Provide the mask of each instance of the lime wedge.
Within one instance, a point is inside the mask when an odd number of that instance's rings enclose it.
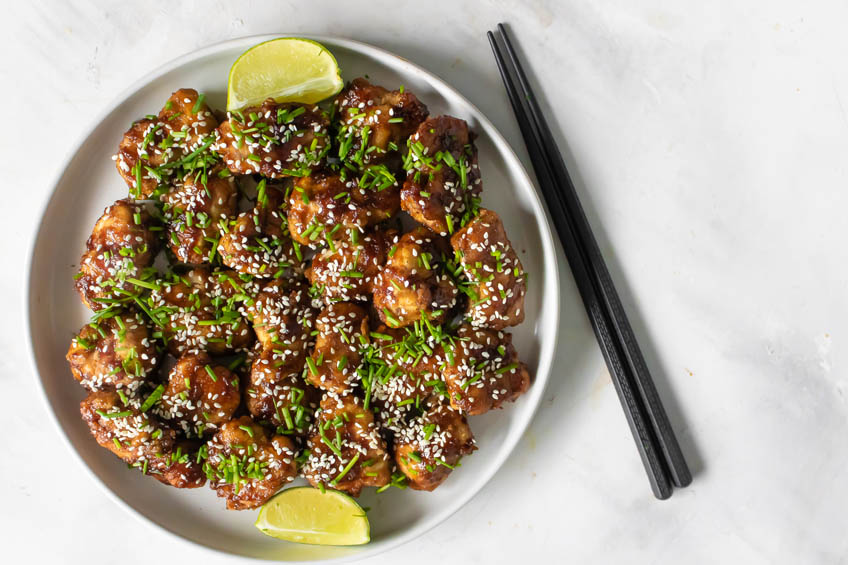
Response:
[[[255,526],[267,535],[280,539],[293,542],[320,545],[361,545],[370,542],[370,526],[365,512],[354,499],[343,493],[332,490],[324,491],[310,487],[296,487],[287,489],[272,498],[261,507]]]
[[[244,52],[231,67],[229,75],[227,110],[234,110],[260,104],[268,97],[280,102],[316,103],[339,92],[344,86],[335,57],[322,45],[312,40],[297,38],[280,38],[261,43]]]

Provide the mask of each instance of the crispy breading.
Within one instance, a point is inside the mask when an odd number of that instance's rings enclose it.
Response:
[[[368,314],[361,306],[346,302],[338,302],[327,306],[319,315],[316,321],[317,336],[315,346],[307,362],[306,378],[310,383],[319,388],[340,393],[351,390],[360,377],[357,371],[362,362],[362,350],[368,343]]]

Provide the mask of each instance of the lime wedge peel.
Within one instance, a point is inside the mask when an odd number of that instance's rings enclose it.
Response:
[[[330,51],[319,43],[309,39],[289,37],[270,40],[251,47],[240,56],[232,66],[229,73],[227,106],[228,112],[259,104],[272,97],[276,102],[316,103],[338,93],[344,85],[337,61]]]
[[[260,510],[255,526],[266,535],[291,542],[320,545],[346,546],[367,544],[370,540],[370,526],[365,512],[353,498],[341,492],[332,490],[323,491],[310,487],[295,487],[284,490],[265,503]]]

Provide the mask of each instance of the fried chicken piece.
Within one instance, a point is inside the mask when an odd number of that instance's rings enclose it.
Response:
[[[224,264],[240,273],[244,273],[261,278],[277,277],[303,271],[303,257],[298,247],[292,241],[287,231],[286,217],[284,213],[285,203],[285,196],[281,186],[268,184],[262,179],[257,188],[257,201],[253,211],[240,214],[234,222],[227,227],[220,240],[219,249]]]
[[[363,235],[353,228],[350,240],[341,240],[317,253],[314,257],[306,275],[312,285],[318,288],[325,304],[342,301],[366,302],[371,295],[373,281],[385,263],[389,249],[397,237],[395,230],[370,230]]]
[[[201,437],[209,432],[213,432],[223,424],[231,420],[241,401],[238,379],[224,366],[214,364],[206,352],[183,354],[169,373],[167,384],[163,385],[163,393],[154,410],[155,414],[175,427],[182,430],[187,437]]]
[[[179,167],[160,167],[167,164],[172,164],[214,139],[212,135],[218,123],[208,106],[194,89],[180,89],[173,93],[157,116],[143,119],[133,123],[121,140],[115,159],[117,170],[129,187],[131,196],[137,199],[152,197],[161,183],[167,184]]]
[[[507,236],[499,216],[491,210],[481,209],[479,215],[451,238],[452,245],[458,256],[466,277],[471,285],[470,298],[467,317],[474,326],[499,330],[520,324],[524,319],[523,305],[526,288],[526,273]]]
[[[198,488],[206,482],[196,457],[177,438],[176,432],[145,413],[147,406],[132,398],[125,405],[117,392],[101,391],[92,393],[80,403],[81,415],[99,445],[109,450],[127,463],[154,477],[161,482],[179,488]]]
[[[223,425],[207,444],[207,458],[203,467],[212,489],[216,491],[218,496],[226,499],[226,507],[231,510],[241,510],[257,508],[263,504],[285,485],[296,477],[295,446],[290,439],[282,435],[272,435],[246,415]]]
[[[149,374],[156,368],[159,360],[159,354],[156,348],[155,340],[151,338],[148,325],[141,315],[133,312],[122,312],[84,326],[72,341],[66,357],[74,377],[86,389],[91,392],[120,390],[127,395],[134,396]]]
[[[434,401],[421,416],[416,417],[395,436],[394,445],[394,459],[399,469],[407,478],[407,484],[414,490],[432,491],[444,482],[463,456],[472,453],[476,448],[473,436],[465,416],[440,401]]]
[[[327,306],[319,315],[316,321],[318,333],[312,354],[307,360],[308,369],[305,374],[308,382],[321,389],[342,393],[351,389],[360,377],[357,370],[362,362],[362,350],[369,340],[368,328],[369,322],[368,315],[365,309],[353,303],[339,302]]]
[[[276,349],[287,363],[291,357],[299,362],[302,369],[306,354],[315,342],[311,334],[321,304],[311,298],[308,287],[303,281],[297,280],[275,279],[264,285],[253,303],[244,308],[245,315],[250,319],[257,336],[264,349]]]
[[[136,294],[139,289],[133,281],[149,278],[148,268],[152,265],[158,244],[156,236],[150,228],[153,221],[143,205],[125,199],[117,201],[106,209],[95,225],[86,245],[86,250],[80,261],[80,269],[75,281],[75,286],[83,302],[91,309],[97,311],[128,299],[127,294]]]
[[[277,428],[278,433],[300,437],[305,435],[321,397],[320,391],[306,383],[302,377],[305,356],[301,356],[299,360],[291,357],[285,358],[273,349],[263,349],[261,353],[252,363],[249,381],[245,396],[247,408],[255,420],[267,423]]]
[[[469,324],[463,324],[457,331],[457,337],[452,346],[445,345],[445,354],[447,362],[443,364],[443,374],[448,390],[451,406],[470,415],[482,414],[492,409],[500,408],[505,402],[513,401],[526,392],[530,385],[530,378],[526,365],[519,361],[509,333],[489,329],[475,328]]]
[[[164,203],[163,212],[167,222],[169,247],[179,262],[191,264],[210,263],[216,251],[215,242],[219,239],[221,232],[221,222],[226,223],[237,212],[238,188],[233,177],[224,168],[215,168],[206,177],[191,174],[186,176],[180,184],[162,197]],[[227,174],[223,178],[220,174],[223,170]]]
[[[393,177],[385,184],[368,184],[375,180],[363,182],[362,178],[344,180],[338,175],[321,172],[296,179],[289,201],[288,223],[291,237],[300,244],[313,246],[322,245],[327,239],[338,239],[349,235],[353,229],[363,232],[367,227],[375,225],[394,216],[400,208],[399,191],[396,185],[392,185]]]
[[[381,86],[373,85],[364,78],[355,78],[337,96],[334,101],[335,110],[340,119],[340,130],[338,135],[339,157],[342,161],[351,160],[361,167],[371,164],[386,163],[395,169],[400,163],[400,152],[409,137],[427,117],[428,113],[427,107],[411,92],[400,90],[389,91]]]
[[[409,139],[409,151],[403,167],[407,170],[406,180],[401,191],[401,207],[417,221],[440,235],[447,236],[463,225],[463,220],[466,215],[472,214],[479,201],[482,185],[477,159],[477,150],[473,142],[474,136],[469,132],[467,124],[464,120],[448,116],[429,117]]]
[[[274,178],[308,175],[311,170],[322,163],[330,145],[328,133],[329,119],[325,112],[317,106],[310,104],[284,103],[279,104],[269,98],[260,106],[247,108],[240,112],[228,112],[228,119],[218,127],[219,139],[212,147],[218,152],[231,172],[240,175],[260,174],[265,177]]]
[[[169,351],[176,357],[188,352],[206,351],[214,355],[218,355],[247,350],[254,341],[253,332],[239,311],[242,303],[257,294],[258,286],[253,282],[239,278],[233,271],[212,269],[208,267],[196,267],[182,276],[174,275],[157,283],[148,300],[148,308],[162,321],[163,331]]]
[[[373,287],[374,305],[381,320],[392,327],[403,327],[425,318],[435,325],[441,324],[447,316],[448,312],[456,303],[457,289],[455,283],[441,268],[449,249],[447,241],[423,226],[403,235],[390,251],[386,265],[375,278]]]
[[[338,395],[331,392],[324,396],[311,429],[308,444],[310,454],[302,469],[303,476],[314,486],[323,485],[358,497],[363,487],[370,486],[380,487],[390,483],[391,477],[391,465],[385,444],[371,411],[363,407],[362,400],[351,394]]]

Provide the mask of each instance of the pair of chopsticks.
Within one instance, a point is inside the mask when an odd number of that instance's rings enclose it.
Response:
[[[659,499],[670,498],[673,487],[684,487],[691,483],[692,477],[664,409],[612,280],[559,151],[503,24],[498,24],[496,32],[487,34],[545,200],[563,246],[575,280],[647,473],[654,495]],[[507,55],[506,59],[496,36],[500,37]]]

